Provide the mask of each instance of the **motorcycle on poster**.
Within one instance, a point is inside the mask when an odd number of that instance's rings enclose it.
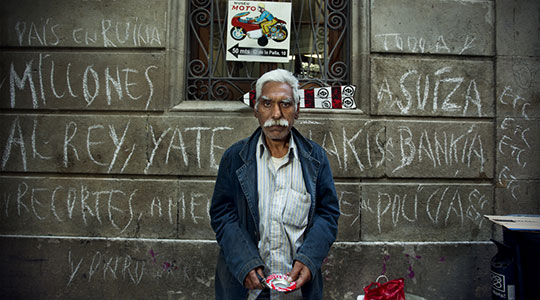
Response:
[[[231,61],[284,62],[285,63],[289,61],[290,31],[291,7],[291,3],[254,1],[229,1],[227,37],[227,53],[226,60]]]

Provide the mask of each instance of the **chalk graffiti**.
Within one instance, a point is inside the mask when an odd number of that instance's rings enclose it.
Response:
[[[158,65],[130,66],[82,64],[80,61],[72,62],[56,55],[39,53],[38,58],[19,59],[11,62],[8,73],[1,76],[9,79],[9,104],[3,104],[4,107],[15,108],[24,107],[31,98],[31,108],[35,109],[57,105],[65,105],[64,101],[71,100],[70,107],[92,107],[98,105],[121,105],[125,102],[136,104],[144,102],[143,109],[148,109],[154,97],[155,89],[154,84],[155,80],[154,76],[159,69]]]
[[[2,208],[1,219],[10,220],[26,217],[39,222],[47,220],[59,224],[67,222],[82,222],[83,227],[89,228],[99,226],[107,227],[119,233],[124,233],[127,229],[134,230],[142,220],[149,222],[156,219],[163,220],[172,225],[181,222],[196,224],[209,220],[209,210],[211,195],[198,191],[179,191],[169,194],[158,192],[151,198],[146,197],[138,188],[126,186],[121,183],[112,184],[105,181],[100,185],[82,180],[78,182],[62,182],[54,184],[43,183],[38,180],[16,180],[3,178],[2,180],[7,182],[2,193]]]
[[[336,185],[337,194],[341,211],[340,226],[352,227],[357,225],[360,229],[360,221],[369,223],[369,227],[376,226],[372,229],[380,233],[386,233],[409,225],[412,227],[426,229],[430,228],[439,229],[443,228],[455,230],[457,232],[469,232],[473,229],[481,229],[485,228],[483,215],[492,213],[492,203],[491,186],[487,185],[481,186],[445,184],[437,185],[403,185],[395,183],[391,188],[385,185],[361,185],[362,192],[356,192],[345,186]]]
[[[110,283],[117,281],[123,281],[136,286],[140,285],[143,281],[148,282],[163,279],[170,276],[177,283],[186,283],[190,285],[199,284],[209,287],[212,282],[212,276],[207,268],[203,268],[203,263],[200,258],[192,259],[187,259],[183,262],[173,257],[167,257],[167,254],[161,253],[155,248],[150,248],[145,255],[141,257],[128,254],[111,254],[106,251],[99,250],[82,254],[77,258],[74,249],[69,250],[67,255],[69,275],[66,286],[72,285],[74,281],[79,280],[88,283],[99,281]]]
[[[498,101],[501,106],[507,108],[513,113],[512,116],[504,117],[498,126],[498,134],[497,153],[505,159],[500,159],[501,166],[498,171],[497,180],[498,186],[507,189],[514,200],[519,200],[520,181],[518,179],[518,175],[528,168],[529,154],[534,153],[533,140],[529,127],[533,121],[530,121],[529,116],[527,111],[531,104],[530,100],[523,98],[510,86],[505,86],[501,94],[498,98]]]
[[[127,21],[122,21],[110,19],[100,19],[98,24],[91,24],[87,27],[78,27],[68,24],[64,24],[55,22],[53,17],[43,18],[38,21],[17,20],[13,28],[19,46],[61,46],[69,42],[80,45],[90,46],[117,47],[124,47],[133,46],[137,47],[152,46],[163,46],[162,34],[159,28],[154,24],[145,24],[140,21],[138,17],[134,17]]]
[[[452,41],[452,45],[449,46],[445,39],[444,35],[439,35],[432,38],[398,33],[386,33],[382,34],[375,34],[375,40],[378,41],[383,40],[383,49],[387,52],[395,52],[399,50],[401,52],[426,53],[452,53],[461,55],[466,51],[475,47],[474,44],[476,36],[466,35],[465,39],[461,41]]]
[[[173,165],[181,170],[192,168],[205,169],[212,173],[218,169],[220,157],[236,133],[235,128],[224,126],[157,126],[153,119],[136,122],[126,118],[117,119],[118,121],[83,118],[56,118],[59,134],[41,129],[49,118],[42,117],[14,116],[6,119],[6,131],[0,144],[2,148],[1,170],[12,170],[31,171],[37,168],[64,169],[86,169],[90,167],[100,173],[114,173],[141,172],[145,174],[160,172],[175,172],[162,167]],[[355,128],[343,126],[331,131],[317,131],[317,124],[305,129],[308,136],[323,146],[333,166],[347,172],[390,167],[387,172],[395,173],[417,168],[419,164],[436,170],[443,166],[452,166],[457,173],[444,176],[457,176],[459,172],[486,172],[491,151],[485,148],[492,138],[481,129],[487,128],[482,124],[461,125],[448,129],[441,127],[420,127],[402,126],[384,127],[384,123],[366,122]]]
[[[169,127],[162,131],[159,138],[157,139],[152,125],[150,125],[150,131],[152,138],[153,149],[144,171],[146,173],[152,164],[153,163],[156,152],[166,136],[172,131],[166,156],[165,163],[167,164],[169,160],[171,149],[180,150],[185,165],[188,166],[188,160],[186,152],[186,146],[184,143],[184,139],[182,136],[182,131],[177,127],[173,128]],[[215,144],[215,137],[217,132],[226,130],[231,131],[234,129],[230,127],[217,127],[213,128],[205,127],[190,127],[184,129],[184,132],[188,132],[192,131],[196,132],[195,145],[195,150],[198,169],[201,168],[201,140],[202,132],[207,131],[211,131],[210,144],[209,148],[210,156],[210,168],[218,169],[219,165],[215,156],[215,149],[219,149],[224,150],[225,148]],[[175,145],[176,139],[178,139],[177,145]]]
[[[463,75],[456,74],[452,67],[443,67],[436,70],[431,74],[424,74],[415,69],[408,70],[400,76],[399,80],[395,83],[399,88],[390,84],[388,78],[385,76],[380,83],[376,83],[377,89],[377,96],[376,100],[386,109],[394,109],[401,114],[405,115],[409,114],[413,111],[423,111],[433,113],[447,113],[452,112],[459,113],[464,116],[469,115],[474,115],[480,117],[484,116],[483,108],[483,104],[476,79],[472,78],[468,78]]]
[[[416,190],[410,189],[405,192],[376,192],[375,198],[368,196],[361,199],[361,211],[376,219],[378,232],[383,232],[383,228],[395,228],[404,224],[423,223],[426,227],[430,224],[436,227],[452,227],[464,229],[470,227],[481,228],[484,221],[483,215],[490,213],[490,197],[488,191],[469,187],[465,188],[450,185],[430,187],[422,185],[418,185]]]
[[[515,89],[510,86],[505,86],[501,94],[498,98],[498,102],[504,106],[510,106],[512,111],[514,111],[519,116],[529,121],[529,117],[527,111],[531,105],[530,100],[526,99],[521,96],[513,90]]]
[[[61,156],[61,166],[66,169],[81,161],[85,161],[100,168],[102,172],[109,173],[117,172],[124,173],[134,159],[146,159],[143,171],[146,175],[157,160],[168,165],[173,157],[179,158],[186,168],[193,165],[191,157],[195,157],[195,168],[203,168],[218,169],[220,155],[226,148],[218,143],[218,137],[225,132],[232,132],[234,128],[224,126],[210,127],[168,127],[158,133],[156,128],[150,123],[147,128],[150,141],[140,139],[146,137],[139,134],[140,127],[134,129],[131,120],[127,119],[124,124],[88,123],[78,120],[67,120],[64,124],[61,137],[54,132],[41,131],[42,119],[34,118],[28,119],[18,116],[11,119],[2,154],[1,169],[5,170],[10,160],[16,162],[23,171],[29,171],[29,164],[33,165],[45,161],[53,162]],[[26,131],[27,127],[22,125],[28,122],[34,124],[30,132]],[[148,145],[152,148],[148,157],[145,152],[146,148],[138,145]],[[206,165],[202,162],[203,154],[208,158]],[[53,146],[54,142],[63,146],[59,149]],[[209,144],[203,146],[203,139]]]
[[[441,165],[450,166],[455,165],[470,168],[474,165],[478,169],[480,173],[485,172],[487,157],[487,153],[484,145],[482,141],[482,134],[476,129],[476,125],[472,124],[465,132],[429,131],[425,129],[419,134],[414,134],[409,126],[400,126],[397,128],[399,135],[395,148],[398,151],[399,163],[391,172],[393,173],[413,164],[417,159],[420,164],[425,159],[434,169]]]
[[[98,276],[102,274],[102,280],[109,281],[124,280],[135,285],[139,285],[145,274],[146,261],[132,258],[130,255],[114,255],[108,256],[97,250],[92,256],[91,262],[87,257],[80,258],[79,260],[73,258],[72,251],[68,251],[68,266],[70,269],[69,279],[66,286],[70,285],[76,277],[78,273],[85,271],[85,277],[87,277],[87,282],[95,281]],[[76,267],[74,267],[74,262],[78,263]],[[81,265],[85,263],[88,265]]]
[[[380,127],[375,134],[375,146],[381,150],[382,155],[377,162],[375,156],[372,161],[370,148],[373,147],[372,134],[368,129],[370,122],[366,122],[364,126],[360,126],[358,130],[350,132],[348,127],[342,127],[341,132],[336,134],[332,131],[325,131],[321,139],[313,136],[313,131],[310,127],[308,136],[318,142],[326,151],[330,159],[336,159],[339,169],[347,170],[358,167],[362,172],[367,166],[372,167],[374,166],[379,167],[384,163],[385,133],[385,129]],[[364,162],[361,153],[366,153],[366,159]]]

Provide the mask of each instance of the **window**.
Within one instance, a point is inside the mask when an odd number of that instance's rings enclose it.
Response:
[[[289,70],[297,76],[302,88],[350,84],[350,1],[299,0],[292,1],[291,23],[288,28],[291,39],[290,44],[290,58],[289,63],[232,62],[225,60],[227,48],[226,44],[228,0],[190,0],[188,10],[188,29],[186,35],[187,42],[185,94],[187,100],[237,100],[254,88],[252,84],[262,73],[275,68],[281,68]]]

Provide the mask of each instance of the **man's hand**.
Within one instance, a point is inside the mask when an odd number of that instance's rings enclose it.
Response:
[[[300,289],[303,285],[311,280],[311,273],[309,269],[309,268],[299,261],[294,261],[294,263],[292,271],[286,274],[294,281],[296,281],[296,285],[297,289]]]
[[[244,286],[248,289],[262,289],[264,288],[261,283],[259,279],[257,277],[256,272],[261,276],[259,277],[264,278],[263,268],[261,266],[250,271],[246,277],[244,281]]]

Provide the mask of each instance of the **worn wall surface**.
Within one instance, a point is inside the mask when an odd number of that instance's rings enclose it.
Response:
[[[11,299],[213,299],[214,267],[218,248],[209,224],[208,210],[220,157],[231,143],[248,135],[258,126],[249,109],[240,104],[187,102],[184,95],[186,9],[184,1],[41,1],[21,0],[0,2],[0,160],[0,298]],[[353,299],[380,274],[405,278],[406,292],[430,299],[490,299],[489,261],[496,251],[489,239],[501,233],[482,216],[487,214],[540,213],[540,74],[540,1],[351,0],[352,82],[359,87],[356,97],[358,110],[351,112],[305,110],[296,124],[300,131],[326,148],[335,178],[341,211],[338,239],[324,264],[325,299]]]

